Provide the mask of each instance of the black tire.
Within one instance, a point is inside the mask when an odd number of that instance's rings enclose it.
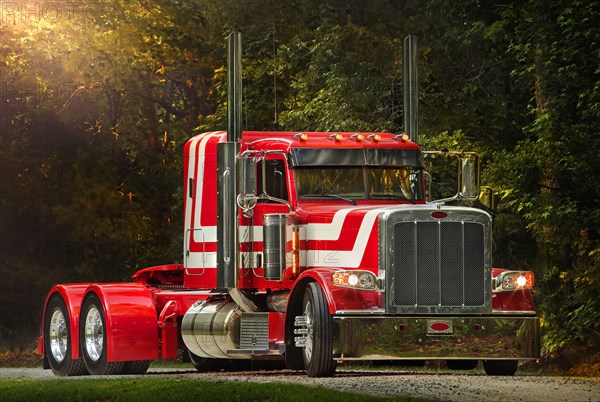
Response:
[[[150,360],[144,360],[140,361],[127,361],[123,363],[123,367],[120,374],[130,375],[137,374],[142,374],[146,373],[152,361]]]
[[[107,362],[107,347],[106,324],[102,305],[98,297],[93,293],[85,298],[82,306],[79,324],[79,336],[81,352],[88,372],[93,375],[106,375],[119,374],[123,371],[124,362]]]
[[[64,376],[77,376],[86,374],[87,372],[85,365],[82,359],[72,359],[72,349],[71,328],[68,310],[62,297],[55,293],[48,302],[45,313],[43,334],[44,336],[44,349],[45,359],[55,375]]]
[[[447,363],[448,368],[454,370],[472,370],[476,368],[479,361],[475,360],[448,360]]]
[[[220,359],[204,358],[196,355],[189,350],[187,351],[189,360],[199,372],[224,371],[230,372],[250,370],[252,368],[250,360],[238,359]]]
[[[324,295],[319,285],[315,281],[308,284],[304,294],[302,313],[306,319],[308,333],[306,343],[302,350],[304,365],[306,372],[309,377],[329,377],[334,375],[336,367],[336,362],[333,358],[333,324]]]
[[[213,359],[205,358],[198,356],[188,350],[188,356],[190,361],[196,369],[197,371],[201,372],[205,372],[214,371],[219,369],[217,363],[218,363],[217,359]]]
[[[512,376],[516,373],[518,365],[518,360],[488,360],[483,362],[483,364],[486,374],[490,375],[501,376]]]
[[[255,371],[268,371],[283,370],[287,368],[285,360],[250,360],[250,370]]]

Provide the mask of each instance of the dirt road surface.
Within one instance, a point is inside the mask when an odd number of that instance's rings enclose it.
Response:
[[[302,373],[287,370],[269,371],[249,371],[233,373],[220,372],[210,373],[201,373],[188,369],[165,369],[152,368],[143,377],[191,379],[214,381],[277,382],[297,383],[312,386],[321,386],[339,390],[383,396],[408,396],[425,398],[440,401],[502,401],[538,401],[542,402],[563,401],[600,401],[600,378],[564,377],[556,377],[519,375],[512,377],[487,376],[479,372],[458,373],[454,372],[431,372],[378,370],[374,371],[338,370],[334,378],[310,378]],[[44,370],[40,368],[0,368],[0,379],[20,379],[69,381],[84,378],[116,378],[121,376],[96,377],[92,376],[65,378],[55,377],[50,370]]]

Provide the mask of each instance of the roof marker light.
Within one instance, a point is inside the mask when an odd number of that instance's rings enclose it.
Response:
[[[302,142],[306,141],[308,139],[308,135],[305,133],[301,132],[296,134],[295,135],[294,133],[293,138]]]
[[[328,136],[328,138],[334,140],[334,141],[338,142],[342,141],[343,137],[340,133],[332,133],[332,134]]]
[[[381,135],[379,134],[371,134],[367,136],[367,140],[370,140],[374,142],[379,142],[381,139]]]
[[[410,138],[408,134],[406,133],[401,133],[403,134],[399,134],[393,137],[393,140],[404,142],[408,141]]]
[[[350,136],[349,139],[354,140],[358,142],[363,141],[364,139],[364,135],[359,133],[357,133]]]

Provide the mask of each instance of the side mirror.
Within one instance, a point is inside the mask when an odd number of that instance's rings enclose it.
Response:
[[[429,158],[433,163],[427,163],[431,169],[430,173],[425,172],[425,177],[428,193],[427,197],[428,201],[439,202],[437,203],[456,201],[474,201],[478,199],[480,191],[480,158],[478,154],[473,152],[455,152],[444,150],[442,151],[423,151],[423,155]],[[436,188],[432,190],[431,186],[432,182],[436,184]]]
[[[480,189],[479,176],[479,154],[469,152],[461,154],[461,186],[459,196],[460,198],[472,200],[476,200],[479,196]]]
[[[238,176],[239,180],[239,185],[238,206],[244,210],[244,214],[247,214],[256,204],[257,199],[256,195],[257,183],[256,166],[254,157],[243,157],[239,159],[239,172]]]

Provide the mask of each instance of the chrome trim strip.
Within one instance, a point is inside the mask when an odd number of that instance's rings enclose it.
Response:
[[[385,309],[374,309],[372,310],[362,309],[360,310],[336,310],[335,315],[353,316],[370,315],[378,315],[385,316]],[[536,316],[537,312],[528,310],[492,310],[492,316],[496,315],[501,316]],[[438,316],[430,316],[433,317],[438,317],[442,319],[446,316],[440,315]]]
[[[361,316],[368,315],[382,315],[382,317],[385,313],[385,309],[381,309],[371,310],[364,309],[360,310],[337,310],[334,315],[357,315]]]
[[[534,316],[538,313],[536,311],[524,310],[495,310],[495,308],[492,312],[493,315],[509,315],[530,316]]]

